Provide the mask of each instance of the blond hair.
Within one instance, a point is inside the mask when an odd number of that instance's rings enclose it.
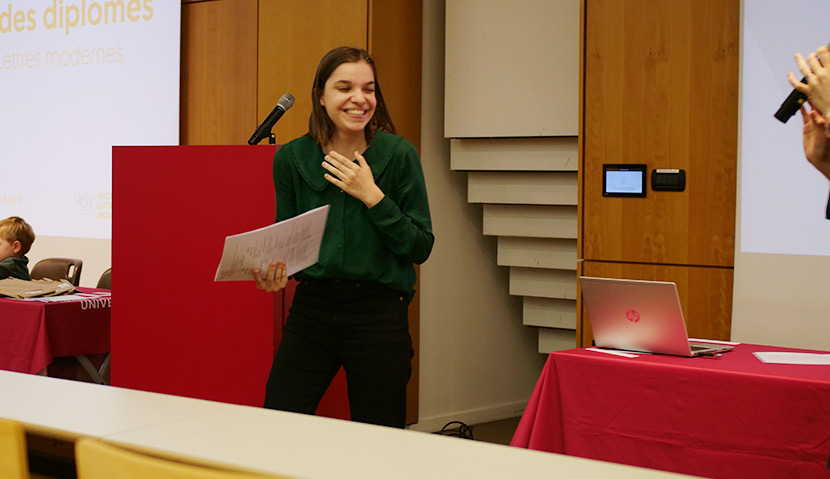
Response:
[[[20,256],[25,255],[30,249],[35,239],[35,235],[33,229],[26,221],[17,216],[13,216],[0,221],[0,238],[12,243],[18,240],[21,245]]]

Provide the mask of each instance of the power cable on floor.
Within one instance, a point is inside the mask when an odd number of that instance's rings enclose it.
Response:
[[[460,421],[451,421],[444,426],[441,431],[434,433],[437,434],[447,436],[473,440],[473,428]]]

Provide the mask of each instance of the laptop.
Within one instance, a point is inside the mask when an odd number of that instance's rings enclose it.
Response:
[[[732,350],[734,346],[715,344],[690,342],[688,336],[675,283],[637,280],[602,278],[580,276],[579,281],[585,306],[597,347],[689,357],[711,355]]]

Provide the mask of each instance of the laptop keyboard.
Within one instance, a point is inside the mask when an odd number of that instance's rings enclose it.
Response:
[[[699,351],[703,351],[712,349],[712,346],[703,345],[692,343],[690,343],[690,347],[692,352]]]

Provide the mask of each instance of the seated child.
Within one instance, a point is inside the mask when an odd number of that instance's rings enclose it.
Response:
[[[29,250],[35,238],[32,227],[21,218],[14,216],[0,221],[0,279],[12,277],[30,281],[28,266],[28,259],[25,255]]]

